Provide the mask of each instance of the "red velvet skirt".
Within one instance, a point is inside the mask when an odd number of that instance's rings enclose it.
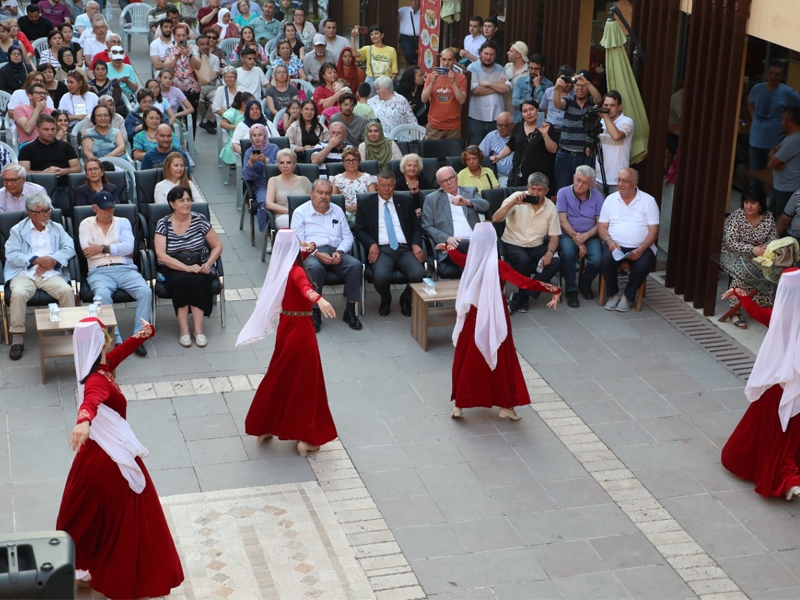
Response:
[[[775,385],[764,392],[761,398],[751,404],[722,450],[721,459],[723,466],[739,477],[756,483],[755,491],[765,497],[783,496],[792,486],[800,486],[800,470],[797,465],[800,458],[800,421],[797,417],[790,419],[786,432],[781,427],[778,410],[783,390],[779,385]]]
[[[146,479],[146,486],[141,494],[135,493],[121,474],[118,465],[90,438],[79,451],[69,473],[61,503],[56,528],[68,532],[76,545],[76,568],[90,571],[92,588],[110,598],[118,599],[166,596],[185,579],[181,564],[154,485],[141,459],[136,459]]]
[[[474,339],[477,311],[473,305],[466,318],[455,349],[452,376],[452,391],[451,398],[459,408],[485,407],[490,408],[494,406],[508,408],[530,404],[530,399],[513,342],[512,328],[504,299],[505,316],[508,333],[506,338],[499,348],[496,368],[492,371],[476,345]]]
[[[275,348],[266,374],[259,386],[245,420],[246,434],[257,436],[271,434],[281,439],[303,441],[316,446],[320,446],[333,440],[338,436],[329,408],[320,356],[311,316],[298,317],[282,316],[278,326]]]

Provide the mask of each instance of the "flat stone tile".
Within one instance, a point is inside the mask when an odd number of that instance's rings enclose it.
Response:
[[[558,507],[540,483],[532,483],[488,488],[488,492],[500,509],[503,515],[511,515],[554,510]]]
[[[579,341],[574,341],[568,338],[557,338],[556,341],[561,348],[570,355],[573,360],[579,363],[590,362],[594,360],[611,359],[616,358],[613,354],[609,353],[607,346],[598,339]]]
[[[444,515],[451,521],[455,520],[472,519],[500,516],[500,510],[480,481],[467,464],[456,464],[452,465],[420,467],[416,470],[429,492]],[[470,502],[464,502],[468,497]]]
[[[672,329],[672,333],[664,333],[657,335],[648,335],[643,338],[658,351],[663,353],[684,352],[695,352],[701,347],[690,338]]]
[[[200,486],[194,468],[179,468],[175,469],[149,470],[149,472],[155,487],[160,497],[182,494],[186,494],[200,492]]]
[[[631,597],[616,577],[611,572],[603,572],[599,573],[593,573],[553,580],[563,596],[570,599],[589,599],[606,600],[610,598],[619,599],[627,599]]]
[[[377,446],[362,448],[356,448],[348,449],[348,453],[355,466],[360,473],[366,473],[388,471],[408,468],[412,465],[401,446],[396,444],[391,445]]]
[[[626,569],[636,567],[667,564],[665,559],[655,548],[645,536],[640,533],[622,535],[590,539],[589,543],[611,570]]]
[[[677,330],[669,323],[660,317],[654,317],[654,318],[634,320],[629,321],[628,325],[638,332],[642,337],[649,338],[653,336],[676,334]]]
[[[447,520],[432,497],[428,495],[375,502],[388,525],[393,530],[405,527],[411,527],[443,523]]]
[[[762,592],[753,592],[748,596],[754,600],[791,600],[800,597],[800,586],[790,588],[778,589]]]
[[[554,480],[575,478],[585,476],[586,471],[581,464],[574,456],[549,429],[532,436],[523,433],[505,434],[516,452],[540,482]]]
[[[629,377],[634,375],[634,371],[621,360],[614,356],[607,356],[602,358],[593,360],[584,360],[579,362],[584,375],[593,379],[614,377],[619,378]]]
[[[637,477],[657,499],[678,496],[686,496],[703,493],[706,491],[702,484],[695,479],[688,470],[682,467],[652,470],[637,472]]]
[[[546,544],[566,541],[632,533],[638,531],[635,526],[615,504],[594,506],[509,516],[509,520],[526,543],[530,545]]]
[[[582,478],[553,481],[548,481],[543,484],[547,492],[561,509],[613,503],[613,501],[598,483],[592,477],[582,477]]]
[[[515,458],[516,454],[514,450],[509,444],[508,440],[500,433],[496,433],[491,435],[486,435],[463,437],[452,440],[458,450],[465,460],[470,461],[483,461],[504,458]]]
[[[463,591],[429,595],[428,598],[431,600],[496,600],[496,597],[491,588],[479,588]]]
[[[632,339],[626,339],[623,341],[607,344],[608,348],[617,356],[623,359],[631,357],[637,357],[659,355],[660,353],[653,345],[648,343],[646,339],[641,337],[637,337]],[[618,324],[626,328],[631,327],[627,324]],[[602,337],[600,339],[607,339]]]
[[[428,494],[427,489],[413,468],[401,470],[367,473],[362,474],[362,479],[374,500],[387,500]]]
[[[741,418],[744,411],[729,411],[720,413],[687,415],[687,419],[691,422],[711,440],[716,445],[721,449],[725,444]]]
[[[450,524],[437,524],[413,527],[395,528],[393,532],[396,539],[407,559],[411,560],[418,559],[424,559],[462,554],[467,551],[452,528]]]
[[[171,400],[176,414],[179,419],[183,419],[211,415],[221,415],[229,413],[230,410],[222,393],[196,395],[181,397],[176,397]]]
[[[130,403],[129,408],[128,419],[139,440],[150,452],[150,456],[145,459],[145,464],[151,469],[167,469],[187,467],[192,467],[192,462],[184,439],[177,420],[173,418],[153,421],[148,424],[146,418],[140,419],[131,414],[130,408],[135,405],[140,405],[146,403]]]
[[[641,420],[639,422],[657,441],[664,442],[679,441],[704,438],[705,436],[692,424],[687,419],[682,416],[676,416],[674,417],[664,417],[655,419]]]
[[[489,419],[489,410],[475,409],[467,411],[466,417],[458,419],[453,419],[448,415],[436,417],[447,438],[454,440],[460,437],[469,437],[477,435],[489,435],[499,432],[495,426],[496,419]],[[451,410],[453,406],[448,406]]]
[[[63,493],[66,477],[36,481],[17,482],[13,483],[13,490],[15,507],[14,518],[15,532],[40,531],[55,528],[60,502]]]
[[[637,356],[630,356],[625,359],[626,365],[638,375],[662,373],[674,373],[681,372],[679,368],[668,360],[664,360],[664,355],[658,354],[646,354]]]
[[[513,548],[524,546],[522,540],[505,517],[464,521],[450,523],[451,527],[458,537],[465,549],[469,552],[475,552]]]
[[[626,466],[635,472],[647,470],[670,468],[676,468],[682,465],[687,467],[699,464],[717,464],[719,460],[719,451],[707,439],[691,439],[668,442],[664,442],[645,446],[629,446],[618,449],[616,453]]]
[[[248,457],[241,440],[238,435],[236,436],[213,439],[190,441],[186,443],[192,462],[195,466],[200,465],[220,464],[229,463],[239,463],[243,461],[247,461]]]
[[[719,465],[700,465],[702,466],[687,467],[686,470],[709,492],[727,491],[732,490],[745,489],[754,490],[754,484],[750,482],[737,477]]]
[[[646,374],[642,376],[645,381],[659,393],[670,393],[693,392],[700,391],[702,388],[690,377],[681,373],[656,373],[654,374]]]
[[[542,580],[502,586],[494,586],[492,589],[497,600],[550,600],[564,598],[552,580]]]
[[[569,382],[588,381],[592,379],[589,375],[585,374],[579,365],[574,362],[565,362],[549,364],[538,361],[533,361],[522,351],[519,352],[532,364],[536,364],[536,370],[552,387],[562,383]]]
[[[400,443],[440,439],[444,438],[444,432],[436,419],[432,417],[425,417],[423,418],[416,418],[396,420],[387,422],[387,426],[390,430],[394,438]]]
[[[397,442],[384,421],[377,419],[365,419],[360,421],[342,422],[337,423],[337,432],[339,437],[348,449],[353,448],[390,444]]]
[[[218,414],[204,416],[183,418],[179,421],[184,437],[187,442],[192,442],[198,440],[207,440],[221,438],[225,438],[239,435],[237,428],[230,414]]]
[[[494,460],[484,461],[472,461],[469,464],[475,474],[485,487],[489,488],[493,487],[536,483],[536,479],[522,460],[517,457],[511,457]]]
[[[608,569],[596,552],[585,540],[575,540],[577,541],[555,543],[534,547],[534,552],[540,564],[551,579],[559,578],[604,571]]]
[[[418,396],[416,395],[390,398],[380,398],[372,400],[372,404],[380,415],[388,420],[405,419],[432,416],[431,407]]]
[[[787,503],[784,498],[766,498],[746,490],[735,490],[737,491],[717,492],[712,495],[735,517],[740,520],[767,518],[779,518],[786,515],[785,507]]]
[[[770,551],[787,551],[800,549],[800,523],[792,516],[778,517],[748,520],[742,522],[746,529]]]
[[[451,464],[465,462],[464,458],[452,440],[448,439],[425,441],[401,444],[399,445],[407,459],[409,464],[413,466],[421,466]]]
[[[298,456],[293,458],[281,458],[245,461],[236,463],[212,464],[199,464],[194,467],[197,474],[198,481],[202,492],[284,483],[308,481],[316,481],[316,477],[308,464],[307,460]]]
[[[800,582],[774,557],[768,554],[763,554],[757,556],[722,558],[717,562],[742,589],[746,594],[786,588],[797,587]]]
[[[647,444],[654,444],[655,440],[642,426],[635,422],[622,422],[618,423],[598,424],[592,426],[593,430],[602,441],[615,453],[621,449],[628,446],[639,446]]]
[[[800,549],[789,550],[772,552],[772,555],[792,573],[796,578],[800,579]]]
[[[729,410],[708,391],[698,391],[696,392],[687,392],[675,394],[664,394],[665,399],[679,411],[683,415],[720,412]]]
[[[76,410],[70,409],[73,414],[69,422],[66,420],[64,412],[60,406],[46,406],[23,409],[8,410],[8,428],[13,432],[50,430],[57,431],[59,436],[68,427],[71,429],[74,425]]]
[[[577,381],[568,380],[555,383],[549,382],[558,395],[571,405],[575,403],[598,402],[596,401],[610,400],[611,398],[605,390],[600,387],[597,382],[589,380]]]
[[[710,355],[704,352],[686,353],[671,354],[667,356],[668,360],[677,366],[684,373],[693,379],[702,388],[708,390],[733,388],[741,385],[742,380],[728,370]]]
[[[11,477],[13,482],[29,482],[62,478],[65,479],[73,459],[73,454],[68,445],[68,434],[65,428],[61,431],[47,430],[11,432],[9,436]]]
[[[650,419],[674,416],[679,415],[678,411],[659,394],[651,390],[632,397],[625,395],[621,396],[615,395],[617,401],[634,419]]]
[[[630,421],[634,418],[614,400],[611,399],[603,401],[580,403],[572,403],[570,406],[581,419],[588,425],[616,422]]]
[[[683,600],[696,597],[694,593],[675,571],[668,565],[657,565],[614,571],[614,574],[631,596],[635,599],[662,600]]]

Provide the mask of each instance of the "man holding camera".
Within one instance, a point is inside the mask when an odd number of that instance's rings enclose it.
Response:
[[[453,70],[455,59],[455,52],[449,48],[444,48],[439,56],[441,66],[428,74],[421,96],[422,103],[429,103],[428,122],[426,126],[425,139],[461,139],[462,123],[461,119],[462,105],[467,101],[467,81],[464,75]]]
[[[602,132],[598,137],[601,145],[603,156],[603,165],[600,164],[599,156],[596,160],[596,178],[598,185],[602,186],[603,168],[608,189],[602,191],[607,195],[618,191],[617,182],[617,174],[630,166],[630,155],[634,129],[634,121],[622,113],[622,98],[619,92],[614,89],[604,95],[601,115],[602,119]]]
[[[577,73],[571,82],[563,75],[559,77],[555,84],[553,94],[553,104],[555,108],[564,111],[559,150],[555,160],[555,166],[556,190],[570,185],[576,168],[581,165],[594,163],[593,157],[587,155],[587,133],[583,121],[588,109],[601,102],[602,98],[599,92],[588,80],[591,75],[588,71],[584,70]],[[574,97],[565,96],[570,83],[574,86]]]
[[[547,197],[549,181],[544,174],[537,172],[530,175],[526,192],[517,192],[508,197],[492,217],[492,221],[496,223],[506,221],[506,226],[502,237],[505,247],[505,260],[518,272],[543,282],[548,282],[560,271],[560,260],[556,253],[559,246],[561,231],[558,214],[555,204]],[[529,297],[537,298],[540,293],[521,290],[511,296],[509,303],[509,312],[528,312]]]

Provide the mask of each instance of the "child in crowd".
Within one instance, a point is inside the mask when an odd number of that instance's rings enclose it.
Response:
[[[354,108],[353,113],[363,117],[368,120],[374,120],[375,116],[372,107],[368,106],[367,101],[369,100],[371,93],[371,88],[369,84],[365,82],[358,85],[357,94],[358,102]]]

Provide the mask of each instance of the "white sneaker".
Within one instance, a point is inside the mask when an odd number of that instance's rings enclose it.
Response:
[[[608,298],[607,302],[604,306],[605,309],[611,311],[616,309],[620,301],[623,296],[622,292],[618,292],[618,293]]]
[[[623,293],[617,305],[615,310],[619,312],[628,312],[630,309],[630,303],[627,298]]]

